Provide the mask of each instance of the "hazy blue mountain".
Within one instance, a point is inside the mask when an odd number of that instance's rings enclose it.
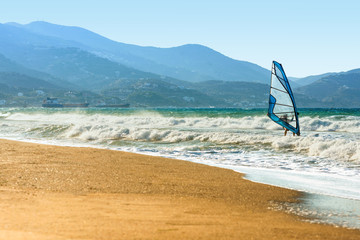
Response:
[[[270,72],[254,64],[229,58],[205,46],[192,44],[169,48],[144,47],[116,42],[82,28],[56,25],[44,22],[36,22],[25,25],[14,23],[0,24],[0,98],[7,98],[14,102],[39,103],[44,96],[38,96],[35,89],[44,89],[46,93],[57,97],[72,96],[63,101],[87,101],[95,104],[100,98],[109,103],[130,103],[134,106],[154,106],[203,107],[213,106],[222,107],[266,107],[268,99]],[[347,72],[330,73],[298,79],[289,77],[299,107],[359,107],[359,83],[360,69],[355,69]],[[102,94],[102,96],[89,92],[77,91],[77,86]],[[19,91],[25,92],[24,96],[17,96]]]
[[[304,86],[299,84],[295,81],[291,80],[290,79],[290,78],[288,78],[290,85],[292,89],[293,90],[302,86]]]
[[[25,75],[13,72],[0,72],[0,98],[2,106],[9,106],[7,107],[16,106],[23,106],[28,104],[35,105],[40,105],[43,99],[47,93],[55,93],[60,92],[64,93],[66,91],[61,88],[46,81]]]
[[[29,106],[40,106],[45,98],[46,97],[55,97],[59,98],[63,102],[88,102],[95,105],[98,100],[100,96],[91,92],[69,90],[58,86],[43,80],[25,75],[13,72],[0,72],[0,98],[2,106],[10,107]],[[4,104],[3,100],[7,101]]]
[[[44,72],[65,80],[71,83],[90,90],[99,90],[114,81],[120,79],[129,79],[156,78],[171,82],[177,82],[177,80],[165,76],[161,76],[151,73],[140,71],[102,57],[76,47],[71,47],[71,40],[64,40],[49,36],[38,35],[37,33],[26,31],[22,27],[12,26],[15,24],[6,25],[2,24],[0,27],[0,34],[2,37],[0,41],[0,53],[4,54],[13,61],[18,63],[31,69]],[[78,47],[82,44],[75,44]]]
[[[43,80],[35,78],[25,75],[17,73],[12,72],[0,72],[0,83],[4,84],[10,87],[21,89],[59,89],[60,87]]]
[[[360,107],[360,69],[357,69],[344,73],[326,76],[315,82],[306,86],[297,89],[298,92],[323,102],[324,106],[337,107]]]
[[[318,75],[314,75],[302,78],[288,78],[298,85],[295,85],[295,88],[300,86],[304,86],[308,85],[328,76],[336,75],[340,74],[355,73],[360,73],[360,67],[359,69],[355,69],[345,72],[331,72]]]
[[[144,71],[168,76],[179,79],[190,81],[199,81],[215,79],[221,80],[232,81],[263,82],[264,83],[268,81],[269,71],[255,64],[244,61],[235,60],[225,56],[207,47],[200,45],[186,45],[178,47],[166,48],[144,47],[116,42],[108,39],[90,31],[77,27],[70,27],[57,25],[44,22],[33,22],[22,27],[30,32],[43,35],[50,37],[54,37],[67,41],[64,43],[77,42],[76,46],[88,51],[92,51],[100,56],[109,58],[123,64]]]
[[[356,69],[355,69],[345,72],[346,73],[360,73],[360,68]]]
[[[269,96],[269,85],[258,83],[220,81],[216,80],[193,83],[186,86],[180,86],[155,79],[145,79],[143,80],[119,80],[110,85],[108,89],[104,90],[102,95],[105,97],[104,101],[108,103],[129,103],[133,106],[164,106],[187,107],[207,107],[211,106],[220,107],[261,108],[267,108]],[[310,98],[298,92],[296,96],[297,103],[299,107],[321,107],[321,101]]]
[[[193,88],[201,92],[206,92],[210,96],[215,98],[224,100],[230,107],[252,108],[256,107],[267,108],[268,106],[270,87],[268,84],[241,82],[215,81],[205,81],[207,82],[195,83],[193,84]],[[296,102],[298,107],[321,107],[321,102],[315,99],[309,97],[301,93],[295,93]]]
[[[102,88],[120,78],[134,78],[132,79],[154,76],[154,74],[149,74],[132,69],[111,61],[107,59],[99,57],[93,54],[74,48],[28,48],[21,54],[22,58],[16,58],[17,61],[26,66],[33,69],[42,70],[42,71],[66,80],[83,88],[93,90]]]
[[[55,38],[59,40],[61,44],[54,42],[52,46],[59,47],[65,47],[73,46],[93,53],[99,56],[113,60],[130,67],[136,68],[144,71],[156,73],[163,75],[170,75],[175,71],[179,72],[180,75],[192,76],[197,75],[188,70],[170,67],[169,67],[137,55],[144,49],[151,48],[153,47],[143,47],[135,45],[121,43],[113,41],[102,36],[82,28],[76,27],[71,27],[52,24],[45,22],[34,22],[29,24],[23,25],[16,24],[17,28],[25,29],[30,34],[34,34],[38,36],[50,37],[50,40],[45,43],[48,43]],[[14,23],[8,23],[13,27]]]
[[[222,99],[218,99],[198,90],[177,85],[157,79],[149,79],[127,80],[122,79],[115,82],[102,92],[106,103],[114,104],[121,103],[129,103],[133,106],[156,107],[207,107],[212,106],[223,107],[230,106]]]
[[[4,72],[15,72],[27,75],[36,78],[42,79],[62,87],[74,89],[78,88],[75,85],[61,79],[57,76],[52,76],[48,73],[44,73],[43,68],[33,69],[25,64],[28,62],[28,55],[34,55],[34,51],[52,48],[56,45],[58,47],[68,47],[74,45],[73,43],[69,44],[63,40],[45,36],[35,34],[25,31],[15,23],[9,24],[0,24],[0,70]],[[36,64],[38,59],[36,58],[32,58],[35,62],[31,64]]]
[[[77,89],[77,86],[58,78],[56,78],[46,73],[27,68],[22,65],[15,62],[7,58],[1,54],[0,55],[0,72],[9,73],[16,73],[20,74],[25,75],[34,79],[39,79],[56,86],[62,88],[73,89]]]
[[[330,75],[334,75],[338,73],[331,72],[333,73],[326,73],[318,75],[314,75],[302,78],[297,78],[292,79],[292,81],[299,85],[297,87],[309,85],[310,84],[317,81],[317,80],[321,80],[320,79]]]
[[[192,81],[200,81],[216,79],[217,80],[232,81],[255,82],[267,83],[270,73],[269,71],[255,64],[243,61],[240,61],[227,57],[220,53],[202,45],[194,44],[190,44],[171,48],[146,48],[137,54],[154,61],[163,65],[172,66],[178,69],[188,69],[193,75]],[[179,77],[184,80],[189,79],[190,76]]]
[[[0,46],[2,51],[10,53],[14,46],[26,46],[49,47],[75,47],[79,48],[84,47],[81,43],[54,37],[45,35],[38,34],[28,31],[19,24],[12,23],[10,24],[0,24]],[[6,49],[8,45],[11,49]],[[6,56],[9,54],[3,54]]]
[[[252,107],[267,107],[269,95],[270,86],[265,84],[258,83],[242,82],[216,81],[207,81],[193,84],[193,88],[201,92],[204,92],[208,95],[216,99],[221,99],[225,101],[230,107],[241,107],[245,108]]]
[[[0,55],[0,72],[17,72],[21,73],[30,72],[31,74],[32,70],[28,69],[27,69],[19,64],[13,61],[12,61],[1,54]]]
[[[73,26],[67,26],[59,25],[41,21],[37,21],[25,25],[17,24],[16,26],[29,31],[36,34],[55,38],[60,40],[64,40],[67,42],[71,42],[81,44],[88,49],[93,49],[112,50],[116,48],[120,49],[125,52],[127,47],[139,47],[135,45],[116,42],[97,34],[85,29],[79,27]],[[9,24],[14,24],[12,23],[6,23]]]

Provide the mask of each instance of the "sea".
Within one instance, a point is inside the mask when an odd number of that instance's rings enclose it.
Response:
[[[277,205],[273,207],[306,217],[308,221],[360,229],[360,109],[299,109],[299,114],[301,136],[293,136],[290,132],[284,137],[284,130],[268,118],[266,109],[210,108],[128,108],[124,109],[110,108],[57,109],[45,108],[0,108],[0,138],[64,146],[69,146],[103,148],[172,158],[225,168],[244,173],[246,178],[252,181],[298,190],[304,192],[301,203]]]

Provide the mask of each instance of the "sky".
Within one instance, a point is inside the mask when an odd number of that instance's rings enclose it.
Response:
[[[239,0],[190,0],[0,0],[0,23],[13,22],[25,24],[35,21],[45,21],[56,24],[82,27],[116,41],[144,46],[167,47],[173,47],[191,43],[204,45],[234,59],[255,63],[270,70],[272,59],[282,63],[288,76],[297,77],[302,77],[330,72],[346,71],[360,67],[360,0],[304,0],[300,1],[284,0],[251,0],[247,1]]]

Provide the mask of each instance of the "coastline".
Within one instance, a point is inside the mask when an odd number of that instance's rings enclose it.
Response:
[[[242,174],[230,170],[179,160],[108,150],[88,148],[64,147],[6,140],[0,140],[0,221],[0,239],[252,239],[359,239],[360,230],[347,229],[326,225],[303,222],[300,217],[270,209],[274,204],[293,203],[301,196],[300,192],[253,182],[244,179]]]

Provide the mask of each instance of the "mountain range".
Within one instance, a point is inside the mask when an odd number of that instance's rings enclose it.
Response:
[[[267,76],[269,71],[255,64],[248,62],[235,60],[225,56],[205,46],[193,44],[170,48],[145,47],[134,45],[116,42],[84,29],[76,27],[67,27],[51,24],[44,22],[34,22],[23,26],[23,28],[33,33],[39,34],[50,37],[54,37],[68,43],[73,42],[74,46],[120,63],[146,72],[150,72],[192,82],[214,79],[218,80],[235,81],[247,81],[264,82]]]
[[[356,69],[346,72],[326,75],[318,80],[314,81],[310,84],[296,89],[296,93],[300,93],[322,102],[322,106],[337,107],[360,107],[360,69]]]
[[[23,25],[14,23],[0,24],[0,84],[4,87],[0,89],[0,97],[19,103],[21,97],[34,106],[45,96],[55,96],[67,101],[87,101],[94,104],[98,101],[115,103],[128,102],[135,106],[206,107],[210,106],[229,107],[266,107],[268,98],[270,71],[250,62],[235,60],[205,46],[192,44],[169,48],[146,47],[116,42],[82,28],[57,25],[45,22],[35,22]],[[360,83],[360,68],[344,73],[330,73],[298,79],[290,78],[294,89],[299,107],[360,107],[360,101],[358,92]],[[21,90],[21,94],[14,96],[15,92]],[[45,94],[39,96],[39,90]],[[36,98],[31,97],[37,92]],[[316,94],[318,90],[322,94]]]

